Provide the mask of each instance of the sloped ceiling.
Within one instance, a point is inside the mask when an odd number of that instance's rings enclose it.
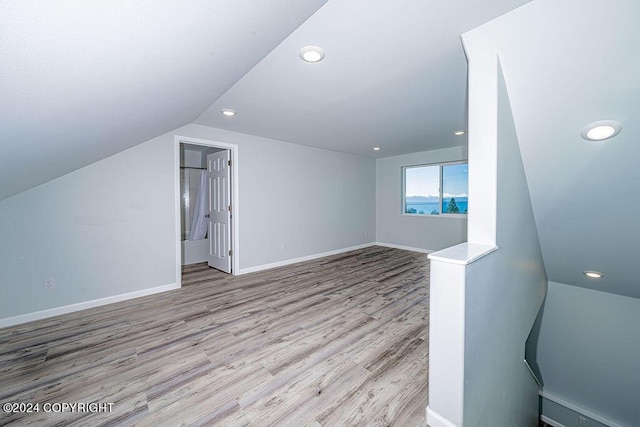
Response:
[[[176,128],[191,122],[323,4],[327,0],[241,0],[139,1],[9,0],[0,2],[0,194],[0,200]]]
[[[0,3],[0,200],[191,122],[334,150],[379,157],[466,144],[466,137],[455,137],[452,132],[465,127],[466,62],[458,35],[523,4],[529,0],[457,0],[443,1],[333,0],[305,0],[79,1],[10,0]],[[327,58],[319,64],[304,63],[297,57],[300,47],[315,43],[327,50]],[[231,120],[220,115],[220,108],[235,108],[240,114]],[[382,147],[381,152],[372,152],[373,145]]]
[[[462,33],[523,4],[528,0],[456,0],[442,1],[404,0],[400,2],[373,0],[335,0],[327,3],[221,97],[195,123],[327,149],[374,157],[381,157],[448,147],[466,145],[466,137],[455,137],[452,132],[466,127],[466,61],[459,37]],[[326,52],[326,59],[315,64],[304,63],[298,56],[299,49],[307,45],[321,46]],[[219,111],[224,108],[235,109],[239,114],[232,118],[222,116]],[[381,147],[380,152],[373,152],[372,147]]]
[[[453,136],[452,131],[465,128],[466,63],[459,39],[461,32],[467,50],[499,52],[510,96],[549,280],[640,298],[640,286],[633,266],[640,244],[640,200],[635,184],[640,182],[640,143],[640,3],[635,0],[536,0],[451,1],[311,0],[74,1],[9,0],[0,2],[0,200],[191,122],[334,150],[370,156],[385,156],[466,144],[466,138]],[[621,121],[623,131],[609,142],[591,143],[580,138],[580,130],[587,124],[604,118]],[[327,50],[325,61],[307,65],[298,58],[298,49],[311,43]],[[585,278],[583,270],[603,271],[606,278],[596,281]],[[231,119],[219,115],[220,108],[235,108],[239,115]]]
[[[640,2],[633,0],[536,0],[463,36],[465,48],[473,52],[498,51],[510,97],[548,277],[552,281],[640,298],[640,281],[635,268],[640,247],[640,193],[636,187],[640,180],[640,81]],[[623,124],[622,133],[607,141],[590,143],[580,137],[581,128],[598,120],[616,120]],[[588,279],[581,273],[585,270],[595,270],[606,274],[601,280]]]

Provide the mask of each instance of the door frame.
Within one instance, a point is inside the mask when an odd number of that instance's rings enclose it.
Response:
[[[177,135],[174,135],[174,160],[175,206],[176,269],[176,283],[181,287],[182,283],[181,240],[182,239],[181,232],[180,185],[180,144],[183,143],[230,150],[230,155],[232,163],[231,170],[231,192],[232,212],[231,223],[232,221],[230,248],[232,251],[232,275],[238,275],[239,269],[240,252],[239,237],[240,213],[239,204],[239,148],[237,144],[226,143],[217,141]]]

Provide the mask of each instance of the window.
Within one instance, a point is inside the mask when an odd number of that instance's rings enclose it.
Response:
[[[442,215],[447,216],[466,215],[468,210],[468,164],[464,163],[452,163],[403,167],[403,186],[402,213],[410,215]]]

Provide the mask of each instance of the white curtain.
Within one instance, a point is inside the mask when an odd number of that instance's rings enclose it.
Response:
[[[200,184],[195,204],[195,207],[188,240],[198,240],[203,239],[206,237],[208,225],[208,220],[205,216],[207,212],[207,195],[208,191],[207,178],[207,170],[201,170],[200,180]]]

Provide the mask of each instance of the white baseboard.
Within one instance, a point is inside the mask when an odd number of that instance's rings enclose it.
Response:
[[[236,275],[241,275],[265,270],[297,263],[307,261],[351,251],[365,248],[377,245],[377,243],[372,242],[364,244],[340,249],[306,256],[302,257],[285,260],[267,264],[239,269]]]
[[[47,318],[113,303],[141,297],[163,292],[180,288],[180,284],[175,283],[141,290],[78,303],[44,310],[2,319],[0,319],[0,328],[7,327]],[[382,246],[406,250],[423,253],[431,253],[433,251],[405,246],[379,242],[368,243],[297,258],[290,259],[257,266],[239,269],[236,275],[246,274],[270,269],[338,254],[374,246]]]
[[[564,425],[558,422],[543,415],[541,415],[540,418],[540,420],[548,424],[553,427],[565,427]]]
[[[375,242],[375,245],[380,246],[393,248],[405,250],[422,253],[428,254],[434,252],[433,250],[429,250],[425,249],[406,246],[388,243],[379,242]]]
[[[570,410],[600,423],[612,427],[624,427],[619,424],[614,422],[578,405],[554,394],[540,390],[539,395],[543,398],[553,402]],[[557,424],[554,425],[562,426],[563,425],[553,421]],[[555,424],[549,423],[553,425]]]
[[[428,406],[426,412],[427,410],[427,424],[431,427],[457,427],[455,424],[438,413],[436,412]]]
[[[176,283],[160,286],[112,296],[102,298],[78,303],[44,310],[20,315],[8,318],[0,319],[0,328],[12,326],[29,322],[78,311],[113,303],[141,297],[172,290],[180,288],[180,285]]]

